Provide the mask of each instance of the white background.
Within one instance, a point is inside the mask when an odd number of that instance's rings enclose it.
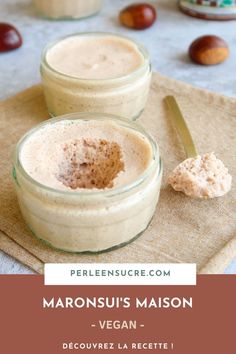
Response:
[[[175,264],[154,264],[150,263],[142,264],[144,263],[128,264],[123,263],[117,264],[114,263],[110,264],[99,263],[101,264],[88,264],[84,263],[76,264],[57,264],[46,264],[44,270],[44,284],[47,285],[196,285],[196,264],[185,264],[181,263]],[[132,271],[125,276],[120,275],[118,276],[102,276],[102,271],[109,272],[107,271],[120,272],[118,273]],[[77,270],[82,272],[86,271],[86,275],[78,276],[76,274]],[[139,276],[135,276],[135,271],[139,271]],[[145,276],[141,276],[141,272],[145,271]],[[95,272],[100,272],[98,277]]]

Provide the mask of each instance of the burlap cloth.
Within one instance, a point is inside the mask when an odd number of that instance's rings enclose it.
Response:
[[[211,93],[159,75],[154,73],[149,101],[140,121],[153,135],[159,144],[164,164],[164,175],[160,200],[153,220],[149,228],[138,240],[123,248],[111,252],[98,255],[79,255],[60,252],[49,248],[33,237],[26,227],[19,210],[11,179],[12,153],[17,140],[29,129],[48,117],[41,86],[35,86],[5,101],[0,104],[0,164],[0,249],[13,256],[39,273],[43,273],[43,264],[49,262],[67,263],[94,262],[191,262],[197,263],[199,273],[222,273],[227,265],[236,255],[236,195],[235,182],[230,193],[222,198],[205,201],[192,200],[180,193],[174,192],[166,183],[166,178],[168,174],[185,156],[182,145],[178,138],[169,118],[169,113],[163,102],[163,97],[172,94],[176,97],[185,116],[200,153],[215,151],[218,157],[222,159],[232,175],[236,177],[236,149],[235,145],[236,121],[236,100]]]

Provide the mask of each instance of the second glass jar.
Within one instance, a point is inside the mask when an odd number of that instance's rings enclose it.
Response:
[[[149,56],[145,48],[141,45],[128,38],[121,36],[108,33],[82,33],[73,35],[60,40],[62,41],[68,38],[85,36],[90,37],[97,37],[97,39],[111,36],[122,41],[126,41],[136,49],[143,57],[143,63],[136,69],[130,73],[120,77],[104,79],[82,79],[64,74],[56,70],[50,66],[47,60],[47,53],[56,45],[61,41],[46,46],[42,57],[41,68],[41,73],[45,96],[49,112],[52,116],[56,116],[76,112],[95,112],[113,114],[125,117],[134,121],[140,115],[144,108],[148,97],[151,77],[151,68]]]
[[[33,0],[35,5],[36,9],[40,16],[50,19],[56,20],[65,19],[78,19],[90,16],[96,13],[101,10],[103,0],[58,0]]]

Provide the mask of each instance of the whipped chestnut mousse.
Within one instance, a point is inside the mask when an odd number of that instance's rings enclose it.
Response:
[[[141,66],[144,62],[144,57],[137,47],[131,41],[111,35],[107,36],[108,35],[98,37],[94,35],[86,36],[87,35],[77,36],[75,35],[59,42],[49,50],[46,56],[47,63],[55,70],[66,75],[83,79],[111,79],[121,77],[131,73]]]
[[[104,189],[122,186],[132,182],[144,172],[150,164],[152,157],[152,153],[150,144],[138,134],[132,131],[125,130],[124,128],[115,126],[111,123],[91,121],[75,121],[65,120],[48,126],[40,130],[27,140],[22,148],[20,158],[25,171],[34,179],[38,182],[46,186],[60,190],[64,190],[71,191],[81,189]]]
[[[156,143],[140,126],[127,120],[111,116],[105,118],[101,115],[96,114],[87,116],[77,113],[69,117],[52,119],[40,125],[28,133],[19,143],[17,147],[14,168],[15,185],[22,213],[28,225],[36,236],[56,248],[73,252],[98,252],[125,244],[133,239],[146,229],[153,215],[159,196],[162,172],[162,168]]]
[[[41,65],[41,72],[46,101],[49,111],[53,115],[59,115],[74,112],[95,112],[110,113],[133,119],[137,118],[144,109],[148,95],[151,76],[151,71],[149,58],[145,49],[141,46],[132,40],[118,35],[106,33],[83,33],[72,35],[62,39],[55,43],[48,46],[44,52]]]
[[[224,195],[229,192],[231,188],[232,178],[227,169],[224,165],[222,161],[216,157],[214,153],[208,153],[201,156],[200,155],[195,158],[189,158],[185,160],[177,166],[169,177],[168,182],[176,191],[180,191],[184,193],[188,196],[195,198],[210,198],[219,197]]]

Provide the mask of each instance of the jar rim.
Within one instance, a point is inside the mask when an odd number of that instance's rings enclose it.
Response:
[[[48,44],[44,49],[42,53],[41,62],[41,70],[43,66],[57,75],[62,78],[66,78],[72,80],[83,82],[90,84],[95,82],[97,84],[101,83],[116,82],[118,83],[133,77],[137,75],[143,71],[143,69],[147,67],[151,69],[150,57],[148,52],[146,48],[142,44],[137,41],[126,36],[115,33],[109,32],[105,32],[99,31],[101,32],[78,32],[71,34],[65,36]],[[143,56],[144,62],[137,68],[130,73],[122,76],[112,78],[98,79],[92,79],[80,78],[76,76],[65,74],[53,68],[48,62],[46,57],[49,50],[62,41],[71,38],[78,36],[97,36],[95,37],[104,36],[112,36],[120,38],[128,41],[136,45],[137,48]]]
[[[158,167],[158,179],[160,178],[162,171],[162,161],[159,152],[159,147],[154,139],[141,125],[126,118],[120,117],[115,115],[98,113],[77,112],[49,119],[39,124],[35,127],[31,129],[25,134],[22,137],[17,143],[14,154],[14,165],[27,180],[34,185],[50,193],[59,195],[70,196],[89,197],[89,198],[98,196],[111,197],[119,194],[123,194],[137,187],[145,181],[150,175],[152,171]],[[49,124],[54,124],[64,120],[83,120],[87,121],[92,120],[109,121],[114,122],[121,126],[137,131],[146,137],[151,146],[153,155],[150,163],[146,170],[135,180],[122,186],[109,189],[96,190],[90,189],[86,189],[74,191],[66,190],[62,190],[48,186],[39,182],[32,177],[24,168],[20,158],[21,150],[26,140],[29,138],[40,129]]]

